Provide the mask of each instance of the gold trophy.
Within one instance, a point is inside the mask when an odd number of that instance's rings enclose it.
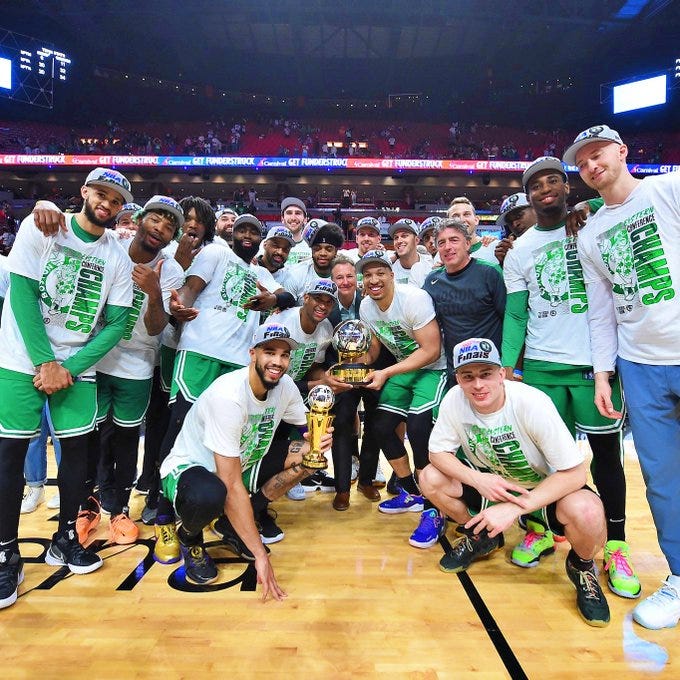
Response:
[[[334,394],[330,387],[323,385],[317,385],[310,390],[308,397],[309,410],[307,418],[310,449],[303,455],[302,466],[315,470],[328,468],[328,462],[321,449],[321,439],[332,423],[334,416],[329,414],[335,400]]]
[[[366,384],[366,375],[372,370],[365,363],[351,361],[367,353],[371,343],[371,331],[365,323],[359,320],[346,320],[336,327],[332,341],[333,346],[338,353],[339,362],[331,367],[331,371],[334,377],[354,386],[361,386]]]

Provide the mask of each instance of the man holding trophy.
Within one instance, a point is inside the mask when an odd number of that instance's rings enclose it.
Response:
[[[188,414],[173,448],[161,466],[162,491],[182,521],[178,532],[187,580],[201,584],[210,583],[218,577],[217,567],[203,545],[203,528],[224,513],[226,517],[219,519],[231,530],[224,532],[224,542],[245,558],[254,560],[258,581],[263,587],[263,598],[282,599],[286,595],[278,584],[258,527],[271,520],[267,512],[268,504],[282,496],[287,490],[325,464],[323,453],[331,448],[330,411],[333,394],[325,385],[310,391],[310,432],[303,435],[309,442],[274,439],[274,432],[282,421],[301,427],[307,424],[308,418],[301,396],[291,377],[286,375],[291,353],[297,346],[286,327],[278,323],[270,322],[259,326],[252,339],[249,365],[218,378],[201,394]]]

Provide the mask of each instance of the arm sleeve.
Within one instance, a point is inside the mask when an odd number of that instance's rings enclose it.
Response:
[[[525,341],[529,314],[528,307],[529,291],[518,291],[507,295],[507,299],[503,324],[502,361],[504,366],[515,366],[519,358],[522,347]]]
[[[35,366],[55,360],[55,356],[47,335],[40,310],[39,293],[39,284],[37,280],[16,274],[10,273],[10,280],[11,284],[9,291],[10,305],[18,327],[32,363]]]
[[[105,325],[102,330],[73,355],[63,362],[63,366],[75,377],[81,374],[96,363],[116,345],[122,338],[125,331],[129,313],[132,308],[106,304],[105,313]]]

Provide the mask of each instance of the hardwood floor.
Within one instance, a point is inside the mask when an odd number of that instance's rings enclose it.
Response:
[[[54,514],[43,505],[21,519],[22,554],[28,561],[17,604],[0,612],[0,643],[5,677],[80,678],[194,678],[210,673],[232,677],[403,678],[557,678],[617,676],[679,678],[678,629],[650,632],[631,622],[630,613],[635,603],[609,594],[612,622],[606,629],[589,628],[580,618],[575,607],[575,593],[563,569],[568,546],[563,543],[535,569],[520,569],[509,563],[508,553],[522,535],[517,527],[506,534],[506,547],[459,576],[440,572],[441,545],[423,551],[408,546],[407,538],[418,522],[418,514],[380,515],[376,507],[353,489],[350,510],[338,513],[331,508],[332,494],[317,494],[300,503],[286,499],[274,504],[285,539],[271,547],[276,574],[289,596],[284,602],[261,602],[255,587],[253,568],[230,553],[207,531],[211,554],[220,561],[220,582],[204,588],[186,585],[181,566],[163,566],[151,560],[153,530],[140,524],[141,540],[134,546],[106,546],[108,519],[104,516],[95,538],[106,564],[91,575],[71,576],[40,561],[55,523]],[[628,536],[645,595],[654,591],[668,572],[658,547],[636,459],[628,454]],[[132,516],[139,518],[143,498],[133,495]],[[447,537],[455,538],[451,525]]]

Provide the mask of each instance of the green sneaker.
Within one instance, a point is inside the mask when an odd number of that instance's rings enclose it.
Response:
[[[567,574],[577,591],[577,607],[582,617],[590,626],[603,627],[608,625],[610,621],[610,613],[608,604],[600,586],[594,564],[589,570],[578,570],[567,558],[565,565]]]
[[[641,584],[631,562],[629,546],[626,542],[611,540],[605,544],[603,561],[604,567],[608,574],[608,585],[611,591],[620,596],[626,598],[634,599],[639,597],[641,593]]]
[[[552,532],[547,530],[540,524],[529,519],[526,526],[527,532],[522,542],[513,549],[511,557],[511,562],[516,565],[525,568],[530,568],[538,566],[541,557],[554,553],[555,549],[554,544],[554,540]]]
[[[452,548],[440,559],[440,569],[445,572],[450,573],[455,573],[466,570],[474,560],[488,555],[504,546],[504,542],[503,533],[491,538],[486,530],[482,530],[479,534],[475,535],[471,533],[463,535],[452,544]]]

